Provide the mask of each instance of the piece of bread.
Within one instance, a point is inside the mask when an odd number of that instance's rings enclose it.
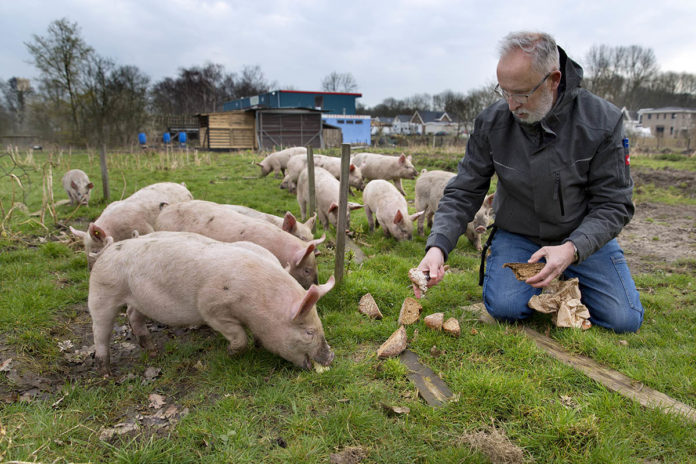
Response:
[[[413,268],[408,271],[408,275],[410,280],[414,285],[420,289],[421,296],[426,294],[428,288],[427,286],[428,278],[422,271],[417,268]]]
[[[440,312],[434,313],[429,315],[424,318],[424,321],[427,327],[434,330],[441,330],[444,322],[444,313]]]
[[[374,299],[370,293],[366,293],[360,300],[359,305],[359,312],[368,316],[373,319],[382,319],[383,316],[376,303]]]
[[[407,345],[407,333],[403,325],[401,325],[380,347],[377,352],[378,358],[384,358],[397,356],[405,350]]]
[[[420,318],[420,314],[422,310],[422,306],[415,298],[407,297],[403,302],[398,321],[399,324],[409,325],[417,322]]]
[[[459,337],[461,332],[459,323],[457,319],[452,317],[443,323],[442,329],[443,327],[444,332],[454,336]]]
[[[519,262],[517,263],[513,262],[503,264],[503,268],[510,268],[513,272],[518,280],[523,281],[535,275],[540,272],[545,265],[545,263],[525,263]]]

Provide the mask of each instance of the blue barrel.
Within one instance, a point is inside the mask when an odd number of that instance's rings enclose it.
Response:
[[[187,137],[186,132],[181,132],[178,134],[179,140],[179,141],[181,144],[185,144],[187,140]]]
[[[138,140],[141,145],[145,145],[147,142],[147,138],[145,133],[144,132],[140,132],[138,135]]]
[[[162,139],[165,144],[169,144],[171,141],[171,136],[169,132],[164,132],[163,137]]]

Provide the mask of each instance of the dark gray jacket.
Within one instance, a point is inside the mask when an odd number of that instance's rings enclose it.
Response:
[[[624,137],[622,115],[616,106],[580,87],[583,71],[559,46],[562,74],[557,102],[544,120],[532,125],[519,124],[503,99],[478,114],[463,158],[458,164],[458,173],[447,185],[435,216],[431,233],[425,249],[435,246],[442,248],[446,258],[481,205],[490,185],[490,178],[496,173],[498,180],[494,205],[496,227],[525,236],[539,245],[557,245],[570,240],[577,246],[580,262],[618,235],[635,211],[631,198],[633,186],[628,164],[628,152],[621,143]]]

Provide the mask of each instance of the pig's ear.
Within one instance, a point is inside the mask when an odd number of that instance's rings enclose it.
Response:
[[[91,182],[87,184],[87,188],[90,189],[90,190],[94,188],[94,184]]]
[[[365,206],[363,205],[358,203],[352,202],[348,202],[348,206],[349,210],[353,210],[362,208]]]
[[[493,193],[485,197],[483,204],[486,208],[491,208],[494,199],[495,193]]]
[[[72,189],[77,190],[78,188],[77,183],[76,185],[75,181],[71,181],[71,184],[70,185]]]
[[[351,163],[349,169],[350,172],[353,172],[356,168],[356,166],[355,165]]]
[[[322,243],[326,238],[326,234],[324,233],[319,239],[315,239],[310,242],[316,246]]]
[[[297,221],[295,217],[291,212],[287,211],[285,214],[282,226],[282,230],[286,231],[287,232],[291,232],[295,229]]]
[[[409,216],[409,218],[411,221],[415,221],[417,219],[422,215],[426,212],[425,211],[421,211],[419,212],[412,214],[414,215]]]
[[[403,219],[403,215],[401,211],[402,210],[397,210],[393,220],[393,223],[396,224],[400,223]]]
[[[304,259],[309,256],[312,255],[316,247],[316,245],[315,244],[310,242],[305,250],[300,250],[296,253],[294,262],[296,267],[299,266]]]
[[[336,202],[332,202],[329,207],[328,210],[329,213],[333,211],[338,208],[338,204]]]
[[[100,227],[93,223],[90,223],[88,231],[93,240],[100,242],[104,242],[106,240],[107,236],[106,232]]]
[[[316,220],[317,215],[315,211],[314,215],[305,222],[304,225],[311,229],[313,228]]]
[[[71,232],[75,237],[83,239],[87,236],[88,236],[88,233],[75,229],[71,226],[69,226],[69,228]]]
[[[332,275],[325,284],[319,285],[312,284],[303,298],[293,312],[293,320],[304,317],[314,306],[320,298],[330,291],[335,286],[335,280]]]
[[[403,164],[404,162],[405,164],[406,158],[406,157],[404,153],[402,153],[399,157],[399,163]]]

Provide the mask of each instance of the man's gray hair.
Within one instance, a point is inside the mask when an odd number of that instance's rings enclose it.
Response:
[[[541,74],[545,74],[552,71],[560,69],[560,62],[558,50],[556,43],[553,37],[547,33],[535,32],[522,31],[510,33],[502,39],[499,48],[500,58],[517,49],[521,50],[533,58],[532,65],[533,69]]]

